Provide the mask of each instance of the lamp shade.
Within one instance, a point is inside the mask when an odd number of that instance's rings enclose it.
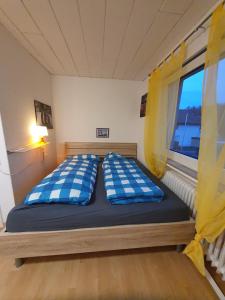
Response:
[[[43,137],[48,136],[48,131],[46,126],[37,126],[37,129],[39,137]]]

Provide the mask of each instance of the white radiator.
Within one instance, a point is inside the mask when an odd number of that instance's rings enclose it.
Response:
[[[207,260],[211,261],[211,265],[217,269],[217,273],[221,274],[223,280],[225,281],[225,232],[219,236],[214,243],[210,244],[208,249],[207,256]]]
[[[196,193],[195,189],[196,185],[177,172],[173,170],[168,170],[162,179],[162,182],[167,186],[185,202],[190,208],[192,212],[192,216],[195,217],[196,212],[194,208],[194,202]],[[211,261],[211,265],[216,268],[218,273],[222,274],[222,278],[225,282],[225,232],[219,236],[214,243],[210,244],[207,251],[207,260]]]
[[[191,210],[192,211],[192,215],[194,218],[195,214],[194,201],[196,193],[194,183],[192,183],[187,179],[183,176],[172,170],[168,170],[162,179],[162,182],[172,190],[178,197],[184,201]]]

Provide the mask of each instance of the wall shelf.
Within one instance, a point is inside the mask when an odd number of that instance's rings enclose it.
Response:
[[[49,142],[39,142],[41,143],[32,144],[28,145],[18,148],[7,150],[7,154],[9,155],[17,153],[25,153],[36,149],[41,148],[49,144]]]

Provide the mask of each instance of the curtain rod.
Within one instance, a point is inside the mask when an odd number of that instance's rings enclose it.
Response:
[[[155,67],[152,72],[148,74],[148,78],[155,70],[155,69],[161,66],[163,63],[165,61],[170,57],[171,53],[172,53],[179,49],[179,48],[183,42],[185,42],[201,28],[202,28],[205,23],[211,18],[214,12],[215,11],[213,11],[192,31],[190,33],[185,39],[181,42],[167,55],[165,59],[164,59],[158,64],[156,68]],[[223,5],[225,4],[225,0],[223,0],[219,5],[223,4]],[[206,51],[206,48],[204,48],[203,53]],[[184,66],[185,65],[188,63],[184,62]],[[188,60],[189,62],[189,59]]]

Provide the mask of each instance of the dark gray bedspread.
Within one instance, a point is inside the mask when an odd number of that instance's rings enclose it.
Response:
[[[7,219],[6,228],[8,232],[48,231],[84,228],[134,224],[157,223],[174,222],[179,221],[188,220],[190,216],[190,209],[171,191],[162,183],[149,173],[141,163],[137,162],[139,166],[164,192],[165,196],[162,202],[158,203],[140,203],[125,205],[112,205],[107,201],[104,186],[103,172],[100,164],[98,169],[98,173],[95,190],[92,196],[90,204],[86,206],[82,206],[67,204],[36,204],[28,206],[23,204],[15,206],[10,212]]]

